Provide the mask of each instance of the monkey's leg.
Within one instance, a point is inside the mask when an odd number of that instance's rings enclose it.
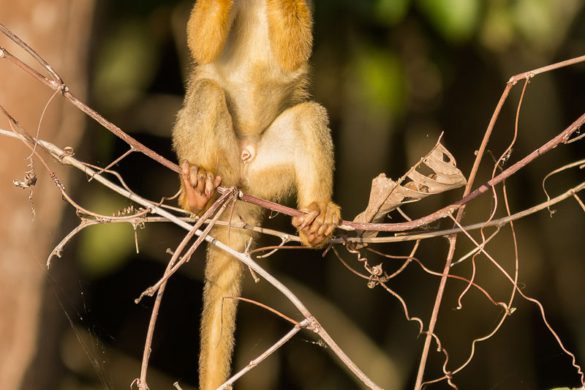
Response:
[[[212,390],[220,386],[229,377],[231,359],[233,351],[237,303],[236,298],[240,296],[241,287],[242,265],[239,261],[221,250],[209,245],[205,274],[204,303],[201,325],[201,346],[199,360],[199,372],[200,390]],[[244,250],[249,240],[253,238],[252,234],[248,231],[236,229],[215,228],[212,232],[213,237],[227,244],[234,249],[240,251]],[[233,218],[255,225],[260,216],[260,208],[242,203],[238,203],[233,213],[226,212],[226,219]]]
[[[187,27],[188,45],[194,58],[198,64],[205,64],[213,62],[221,53],[225,45],[231,26],[233,19],[230,15],[233,7],[233,0],[197,0],[193,8]]]
[[[299,229],[303,243],[312,246],[319,246],[324,244],[340,221],[340,207],[331,201],[333,174],[333,148],[326,110],[315,102],[306,102],[287,109],[275,120],[262,136],[257,147],[257,156],[248,163],[244,176],[246,185],[244,190],[260,197],[277,200],[296,187],[298,207],[308,213],[306,217],[293,218],[293,225]]]
[[[311,53],[312,43],[312,21],[311,12],[306,0],[267,0],[267,4],[269,31],[269,36],[272,50],[282,68],[288,71],[296,70],[300,66],[308,61]]]
[[[192,212],[197,213],[204,209],[210,202],[214,195],[216,187],[222,182],[227,186],[235,186],[239,180],[239,145],[233,130],[232,119],[227,107],[224,91],[213,81],[204,79],[191,82],[189,86],[183,108],[179,113],[173,133],[173,144],[181,164],[181,195],[179,201],[182,207]]]

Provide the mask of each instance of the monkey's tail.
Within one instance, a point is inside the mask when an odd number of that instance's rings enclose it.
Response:
[[[200,390],[208,390],[215,389],[227,380],[230,373],[231,358],[233,351],[237,301],[234,297],[240,297],[243,265],[236,259],[222,250],[210,245],[208,249],[207,260],[205,271],[205,284],[203,296],[203,310],[201,324],[201,344],[199,360],[199,374]],[[252,236],[250,232],[237,229],[215,228],[212,234],[216,239],[230,245],[234,250],[242,251]]]

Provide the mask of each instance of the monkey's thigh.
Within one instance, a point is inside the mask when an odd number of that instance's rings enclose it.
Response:
[[[222,177],[222,185],[231,186],[237,185],[239,178],[240,157],[238,141],[234,132],[231,114],[228,109],[224,90],[214,81],[206,79],[200,79],[190,85],[183,109],[179,113],[176,125],[173,131],[173,144],[181,161],[187,161],[191,164]]]
[[[323,165],[332,165],[332,149],[327,120],[326,112],[319,104],[308,102],[291,107],[280,114],[263,134],[256,147],[256,156],[244,166],[244,183],[249,193],[267,199],[279,199],[289,194],[295,189],[300,192],[318,191],[323,179],[328,180],[321,172]],[[307,194],[298,193],[303,198]]]

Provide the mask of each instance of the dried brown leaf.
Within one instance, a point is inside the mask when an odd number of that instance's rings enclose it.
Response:
[[[457,168],[455,158],[439,141],[431,151],[414,166],[398,181],[394,181],[382,173],[372,181],[372,187],[367,208],[354,219],[355,222],[363,223],[378,222],[382,221],[387,214],[404,204],[420,200],[426,197],[464,186],[467,182],[461,171]],[[368,237],[376,235],[376,232],[368,232]]]

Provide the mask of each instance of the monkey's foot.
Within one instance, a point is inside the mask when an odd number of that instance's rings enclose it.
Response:
[[[197,213],[204,209],[214,194],[216,188],[221,184],[221,178],[202,168],[191,164],[184,160],[181,164],[181,175],[180,175],[182,187],[181,195],[179,201],[182,207],[194,213]]]
[[[300,217],[293,217],[292,223],[299,231],[301,242],[305,245],[313,247],[321,247],[327,243],[336,227],[338,226],[341,220],[340,207],[333,202],[323,205],[313,202],[306,208],[300,210],[307,213]]]

